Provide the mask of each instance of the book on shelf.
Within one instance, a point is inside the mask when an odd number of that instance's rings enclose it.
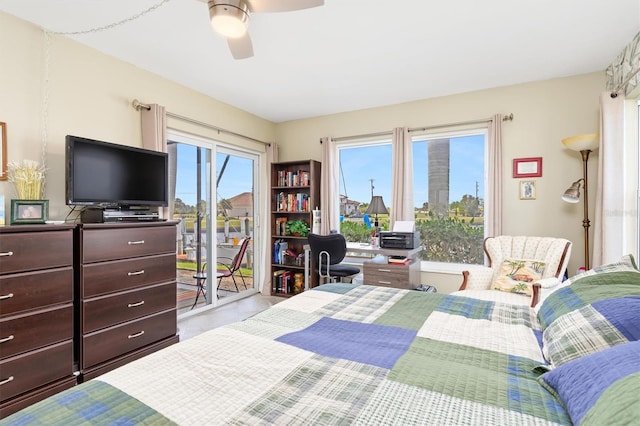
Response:
[[[288,193],[280,192],[276,197],[276,211],[281,212],[310,212],[309,195],[304,193]]]
[[[272,288],[274,292],[286,294],[293,293],[294,283],[294,276],[293,272],[286,270],[278,270],[273,272]]]
[[[277,186],[282,187],[288,186],[289,187],[306,186],[310,186],[310,172],[302,170],[292,171],[279,170],[277,173]]]
[[[275,219],[275,235],[278,236],[282,236],[286,234],[285,230],[286,226],[287,218],[284,217],[280,217]]]

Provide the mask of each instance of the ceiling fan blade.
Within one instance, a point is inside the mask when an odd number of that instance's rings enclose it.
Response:
[[[248,3],[251,11],[256,13],[265,12],[282,12],[299,10],[321,6],[324,4],[324,0],[249,0]]]
[[[245,59],[253,56],[253,49],[251,39],[248,32],[245,35],[239,38],[227,38],[229,48],[234,59]]]

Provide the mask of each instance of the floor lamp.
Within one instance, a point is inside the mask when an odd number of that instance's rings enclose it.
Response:
[[[583,167],[583,177],[572,183],[570,187],[565,191],[562,197],[563,200],[570,203],[578,203],[580,196],[580,186],[582,185],[584,195],[583,200],[583,221],[582,225],[584,229],[584,264],[585,270],[590,270],[589,253],[589,233],[590,221],[588,215],[588,167],[587,167],[589,155],[592,151],[598,148],[599,142],[599,134],[585,134],[562,139],[562,143],[569,149],[580,152],[582,157]]]

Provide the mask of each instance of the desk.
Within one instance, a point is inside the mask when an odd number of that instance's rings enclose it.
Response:
[[[378,246],[373,246],[367,243],[347,242],[347,258],[351,252],[352,253],[370,255],[373,257],[378,255],[389,256],[402,256],[413,260],[415,257],[423,248],[422,246],[412,249],[398,249],[382,248]],[[309,290],[308,279],[310,275],[310,248],[308,244],[304,245],[305,283],[305,290]],[[414,270],[417,266],[419,272],[419,262],[413,266]],[[400,268],[403,266],[395,265],[391,266]],[[415,286],[417,287],[420,283],[416,281]],[[376,264],[382,266],[386,266],[386,264]],[[411,265],[404,265],[409,268]],[[412,265],[416,263],[418,261],[414,261]]]

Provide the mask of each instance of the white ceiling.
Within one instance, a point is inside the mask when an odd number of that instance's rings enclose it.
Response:
[[[65,33],[98,28],[122,21],[126,22],[106,30],[69,36],[80,42],[229,104],[274,122],[280,122],[495,87],[605,70],[640,29],[640,0],[325,0],[325,6],[296,12],[252,14],[249,30],[253,41],[254,58],[233,61],[224,39],[213,32],[209,24],[207,4],[200,0],[0,0],[0,9],[52,31]],[[162,5],[135,19],[127,20],[157,4]]]

